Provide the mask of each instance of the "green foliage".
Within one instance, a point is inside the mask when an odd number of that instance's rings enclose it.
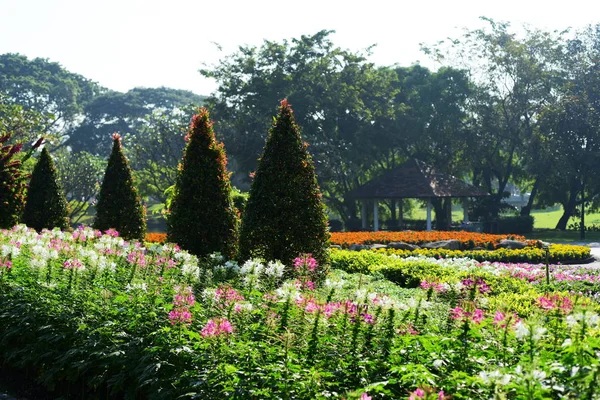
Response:
[[[125,132],[129,134],[127,138],[129,144],[133,136],[142,143],[152,146],[147,151],[155,155],[161,149],[168,151],[164,143],[151,143],[155,139],[160,138],[169,142],[180,143],[179,151],[183,146],[181,133],[176,125],[180,125],[180,120],[188,118],[191,114],[182,110],[191,104],[198,106],[202,104],[204,97],[196,95],[190,91],[162,87],[158,88],[135,88],[124,93],[113,91],[106,91],[95,97],[82,110],[83,120],[70,134],[68,144],[76,151],[86,151],[104,156],[109,150],[103,139],[112,132]],[[174,158],[179,158],[179,152]],[[152,137],[145,138],[146,134]],[[131,152],[138,151],[132,148]],[[169,137],[173,133],[175,137]]]
[[[65,70],[60,64],[42,58],[28,59],[25,55],[7,53],[0,56],[0,92],[4,93],[12,103],[22,106],[27,112],[37,112],[44,119],[38,127],[46,136],[50,135],[62,137],[66,134],[77,124],[79,116],[84,106],[90,102],[93,97],[104,90],[92,81],[80,75]]]
[[[69,210],[62,187],[59,182],[59,178],[57,170],[51,157],[45,146],[32,173],[27,193],[27,198],[23,214],[23,223],[39,231],[45,228],[50,229],[56,228],[65,229],[69,228]]]
[[[107,165],[107,161],[100,157],[84,151],[76,152],[61,149],[55,152],[57,168],[59,172],[61,182],[69,204],[71,222],[75,224],[81,220],[86,214],[91,204],[92,199],[96,197],[99,193],[101,180]]]
[[[293,259],[304,253],[310,253],[322,265],[326,264],[328,257],[326,248],[328,240],[327,221],[311,157],[307,150],[307,144],[301,141],[300,130],[294,119],[293,112],[287,100],[283,100],[279,108],[279,113],[272,126],[250,190],[250,195],[243,219],[240,243],[241,260],[256,256],[270,260],[277,259],[290,266]]]
[[[512,216],[508,217],[500,217],[498,220],[498,234],[506,234],[510,233],[517,234],[524,234],[533,232],[534,220],[534,216]]]
[[[25,184],[22,173],[20,169],[21,162],[15,158],[22,148],[22,144],[12,145],[6,144],[11,135],[7,132],[0,132],[0,228],[9,228],[15,225],[19,222],[25,201]]]
[[[113,229],[117,230],[124,239],[136,239],[143,240],[146,230],[145,211],[133,182],[132,173],[127,160],[122,151],[121,140],[119,134],[113,134],[113,146],[99,194],[96,209],[96,217],[94,221],[94,227],[102,231]]]
[[[237,248],[239,219],[233,203],[229,175],[226,168],[227,160],[223,144],[217,142],[207,108],[200,108],[198,114],[193,117],[183,158],[175,186],[168,217],[168,239],[195,255],[204,256],[215,252],[219,252],[231,258],[237,253]]]
[[[238,189],[234,187],[233,186],[232,192],[232,196],[234,204],[234,205],[240,214],[241,216],[244,212],[248,201],[249,196],[249,192],[243,192]]]

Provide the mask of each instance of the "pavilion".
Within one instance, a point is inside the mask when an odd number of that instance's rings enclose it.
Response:
[[[463,198],[464,221],[469,223],[468,214],[468,199],[474,197],[481,197],[490,195],[486,191],[464,182],[453,176],[439,172],[433,167],[419,160],[412,159],[386,172],[379,177],[371,180],[355,189],[348,194],[349,198],[362,201],[362,229],[368,229],[367,211],[367,200],[374,201],[373,210],[374,216],[373,231],[379,231],[378,210],[378,200],[400,200],[406,198],[427,199],[427,215],[426,230],[431,231],[431,220],[432,198]]]

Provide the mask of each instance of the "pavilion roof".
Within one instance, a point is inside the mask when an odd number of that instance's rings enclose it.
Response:
[[[433,167],[419,160],[412,159],[386,172],[379,177],[371,180],[350,192],[348,196],[355,199],[389,199],[412,198],[451,197],[480,197],[490,195],[485,190],[478,188],[455,177],[438,171]]]

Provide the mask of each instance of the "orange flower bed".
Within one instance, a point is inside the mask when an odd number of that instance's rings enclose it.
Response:
[[[505,235],[487,234],[474,232],[456,231],[407,231],[395,232],[379,231],[377,232],[332,232],[330,242],[335,245],[339,245],[343,247],[348,247],[353,244],[370,244],[377,243],[386,244],[392,242],[402,242],[419,245],[425,243],[446,240],[459,240],[465,248],[482,247],[488,247],[490,243],[494,245],[504,239],[510,239],[522,241],[527,240],[523,236],[511,234]],[[537,245],[536,241],[527,242],[530,245]]]
[[[166,233],[147,233],[145,237],[145,241],[151,243],[158,243],[160,244],[165,243],[166,239]]]

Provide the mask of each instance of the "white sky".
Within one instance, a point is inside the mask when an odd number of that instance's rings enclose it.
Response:
[[[69,70],[80,74],[114,90],[125,91],[138,86],[153,87],[164,86],[190,90],[199,94],[208,94],[216,88],[215,83],[200,76],[197,71],[203,63],[214,64],[222,57],[233,52],[242,44],[260,45],[264,39],[279,41],[327,29],[337,31],[331,38],[336,45],[354,51],[377,43],[371,60],[380,65],[409,65],[418,61],[429,67],[435,67],[419,49],[419,42],[431,43],[450,37],[459,37],[462,28],[476,28],[482,25],[478,17],[485,16],[500,21],[510,21],[515,28],[525,23],[538,28],[563,30],[568,27],[578,28],[600,22],[600,3],[596,0],[494,0],[363,1],[347,0],[244,0],[0,0],[0,54],[10,52],[23,54],[31,58],[42,57],[58,62]],[[224,49],[220,53],[212,42],[218,42]]]

